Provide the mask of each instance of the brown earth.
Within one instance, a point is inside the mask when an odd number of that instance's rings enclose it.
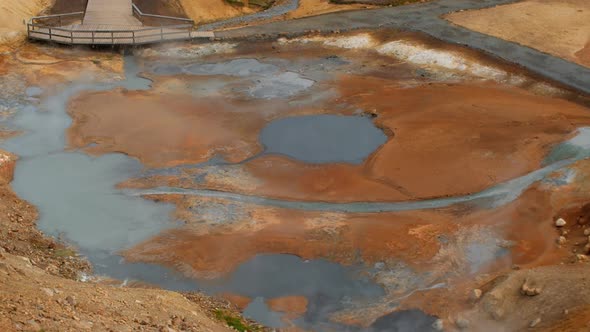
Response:
[[[197,24],[210,22],[247,14],[255,12],[253,9],[243,6],[233,6],[223,0],[174,0],[181,4],[184,11],[188,17],[194,20]]]
[[[234,305],[240,310],[244,310],[250,303],[253,300],[248,297],[243,296],[241,295],[230,293],[222,293],[217,295],[220,297],[228,301]]]
[[[28,258],[1,252],[0,257],[0,327],[3,331],[39,331],[43,330],[58,331],[129,331],[134,330],[155,331],[172,331],[176,330],[195,331],[232,331],[205,314],[205,309],[177,293],[153,289],[141,289],[119,288],[91,283],[85,283],[54,276],[35,266]]]
[[[298,8],[293,11],[286,14],[284,18],[287,19],[291,19],[317,15],[340,11],[351,10],[374,8],[374,6],[367,4],[336,4],[329,0],[300,0]]]
[[[285,199],[349,202],[354,201],[396,201],[460,195],[475,192],[538,169],[545,155],[553,145],[569,137],[578,126],[590,123],[587,109],[567,101],[533,95],[523,90],[491,84],[484,85],[434,84],[402,89],[393,81],[371,77],[345,76],[338,83],[341,95],[337,102],[344,102],[377,115],[375,123],[389,133],[390,139],[361,166],[341,164],[308,165],[277,156],[265,156],[246,163],[242,168],[248,175],[248,181],[230,181],[224,177],[206,176],[204,187]],[[432,172],[432,164],[438,165],[436,171]],[[299,181],[291,181],[296,175]]]
[[[286,296],[284,297],[275,298],[267,300],[266,301],[267,304],[272,311],[286,313],[289,319],[293,319],[299,317],[307,312],[308,299],[302,296]]]
[[[103,92],[88,92],[77,97],[69,104],[69,112],[75,124],[68,129],[70,147],[83,148],[92,143],[97,143],[97,146],[83,149],[89,153],[93,154],[119,151],[138,158],[148,167],[165,167],[202,162],[207,160],[217,153],[221,154],[230,161],[237,162],[257,153],[261,148],[257,141],[257,133],[263,125],[262,116],[255,109],[218,99],[206,98],[195,100],[187,96],[171,95],[164,96],[147,92],[131,92],[119,90]]]
[[[459,12],[448,15],[447,19],[454,23],[476,31],[519,43],[586,66],[590,66],[590,54],[584,50],[590,42],[590,2],[583,0],[527,0],[519,2],[487,9]]]
[[[246,211],[235,218],[220,224],[192,214],[192,207],[209,204],[210,199],[169,195],[154,195],[149,198],[162,202],[174,202],[177,206],[176,217],[188,223],[184,227],[167,231],[123,253],[128,260],[162,264],[172,267],[184,266],[183,272],[189,276],[213,278],[231,271],[239,264],[259,253],[290,253],[306,259],[325,258],[344,264],[351,264],[360,260],[367,264],[383,261],[402,261],[418,270],[431,270],[441,249],[438,237],[442,235],[462,241],[462,230],[473,228],[476,234],[478,229],[492,228],[495,234],[511,242],[511,260],[508,265],[532,266],[555,263],[566,257],[566,251],[556,250],[555,241],[558,235],[553,229],[552,221],[556,212],[554,206],[561,206],[554,202],[556,195],[550,196],[544,191],[530,190],[518,201],[496,210],[484,211],[465,211],[460,207],[450,209],[369,214],[356,214],[309,212],[257,206],[239,206]],[[447,248],[443,254],[458,263],[464,254],[460,249],[451,251]],[[588,196],[584,190],[580,197]],[[214,199],[211,203],[224,203]],[[539,205],[548,207],[540,210]]]
[[[28,20],[31,17],[37,15],[47,8],[51,5],[51,0],[3,0],[0,4],[0,45],[16,43],[24,39],[26,31],[26,26],[23,22]]]
[[[71,13],[76,12],[85,11],[88,0],[53,0],[53,4],[49,10],[49,14],[54,14]]]
[[[170,230],[124,253],[130,261],[145,261],[175,267],[184,266],[183,273],[193,277],[216,277],[231,270],[240,263],[259,253],[288,253],[297,255],[305,259],[324,258],[344,264],[362,262],[368,265],[378,262],[403,262],[416,271],[423,271],[435,276],[443,276],[447,286],[433,291],[417,292],[402,301],[402,308],[420,308],[431,314],[452,322],[458,314],[473,307],[469,298],[471,289],[480,288],[489,280],[504,273],[514,266],[522,270],[569,261],[576,256],[571,252],[580,246],[576,243],[583,229],[571,230],[568,235],[568,246],[558,246],[555,241],[560,234],[554,225],[554,220],[560,216],[571,217],[562,211],[562,207],[586,201],[590,198],[590,187],[583,185],[557,189],[540,185],[529,189],[516,201],[498,209],[478,211],[472,207],[456,207],[452,209],[371,214],[345,214],[295,211],[255,206],[248,207],[244,218],[225,224],[207,226],[198,220],[187,220],[188,224],[179,230]],[[484,265],[478,273],[481,277],[475,278],[466,271],[465,251],[469,243],[484,241],[493,234],[498,237],[498,245],[508,249],[510,254]],[[363,309],[338,315],[337,321],[365,325],[391,309],[386,305],[376,304],[375,308]],[[195,204],[197,199],[167,196],[150,197],[162,201],[173,201],[184,211]],[[448,244],[441,246],[440,237],[447,239]],[[585,169],[589,163],[585,162],[576,169]]]
[[[226,224],[207,226],[200,218],[192,219],[186,214],[192,205],[207,203],[207,199],[187,197],[176,195],[158,195],[149,197],[161,202],[173,202],[177,204],[178,217],[188,223],[185,227],[169,230],[124,252],[126,260],[158,263],[173,267],[183,266],[183,272],[189,276],[211,278],[230,272],[239,264],[259,253],[290,253],[306,259],[325,258],[344,264],[351,264],[360,259],[368,263],[388,259],[402,259],[410,264],[418,266],[432,258],[438,250],[438,244],[433,239],[438,232],[444,232],[457,229],[449,223],[450,215],[427,212],[367,214],[350,214],[310,212],[255,206],[244,206],[244,216]],[[404,237],[392,237],[391,234],[404,234]],[[441,225],[430,225],[435,222]],[[408,237],[414,240],[408,242]]]
[[[143,13],[150,14],[169,16],[178,17],[187,17],[186,13],[180,0],[169,0],[165,1],[159,0],[133,0],[133,2]]]

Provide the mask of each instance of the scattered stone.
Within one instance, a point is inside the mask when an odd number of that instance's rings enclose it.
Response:
[[[27,323],[27,330],[33,331],[37,331],[41,330],[41,327],[39,323],[38,323],[34,320],[29,320]]]
[[[590,236],[590,228],[588,228],[584,230],[584,235],[586,236]]]
[[[541,321],[541,318],[539,317],[535,319],[529,324],[529,327],[533,328],[537,326]]]
[[[443,329],[443,321],[441,319],[437,319],[432,325],[433,328],[437,331],[442,331]]]
[[[465,329],[469,327],[470,322],[466,319],[462,317],[458,317],[455,322],[458,328],[461,329]]]
[[[558,243],[556,244],[563,245],[567,242],[567,239],[564,237],[566,236],[559,236],[556,242]]]
[[[580,262],[587,262],[589,261],[589,257],[587,255],[581,254],[577,254],[576,257],[579,263]]]
[[[566,225],[566,221],[564,219],[560,218],[555,221],[555,226],[558,227],[562,227]]]
[[[54,295],[54,291],[48,288],[41,288],[41,291],[44,292],[47,296],[52,297]]]
[[[533,287],[529,286],[528,281],[529,280],[525,280],[525,281],[521,287],[521,294],[529,296],[535,296],[540,294],[541,292],[541,288],[537,287]]]
[[[564,315],[568,315],[569,314],[569,310],[568,309],[564,309],[564,313],[563,311]]]
[[[76,306],[77,303],[74,297],[70,296],[67,296],[65,299],[66,302],[71,306]]]
[[[482,295],[482,291],[479,289],[473,289],[470,295],[470,299],[474,301],[480,299]]]

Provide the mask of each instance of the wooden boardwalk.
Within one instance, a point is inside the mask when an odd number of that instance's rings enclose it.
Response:
[[[72,45],[140,45],[168,41],[190,40],[196,38],[214,38],[213,32],[206,32],[196,31],[193,21],[189,19],[147,14],[142,13],[139,8],[133,5],[132,0],[88,0],[86,11],[82,12],[38,17],[33,17],[27,25],[29,39],[43,40]],[[148,26],[141,21],[147,18],[149,23],[162,21],[160,26]]]
[[[130,0],[88,0],[85,14],[82,21],[82,25],[90,25],[106,27],[112,29],[118,29],[119,27],[132,26],[137,26],[141,27],[142,23],[138,19],[133,16],[132,1]]]

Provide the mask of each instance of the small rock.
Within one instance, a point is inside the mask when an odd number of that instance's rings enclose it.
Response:
[[[65,300],[68,304],[72,306],[76,306],[77,303],[76,302],[75,298],[71,296],[67,296],[65,299]]]
[[[590,228],[588,228],[584,230],[584,235],[586,236],[590,236]]]
[[[374,264],[374,268],[378,270],[383,270],[381,269],[385,268],[385,263],[383,262],[378,262]]]
[[[567,239],[564,237],[566,236],[559,236],[556,242],[558,243],[556,244],[563,245],[567,242]]]
[[[569,310],[568,309],[564,309],[564,313],[563,311],[564,315],[568,315],[569,314]]]
[[[437,331],[442,331],[443,329],[443,321],[441,319],[437,319],[432,325],[433,328]]]
[[[560,218],[555,221],[555,226],[558,227],[562,227],[566,225],[566,221],[564,219]]]
[[[482,294],[482,293],[481,289],[474,289],[471,291],[470,298],[471,300],[475,301],[481,298]]]
[[[75,323],[75,325],[78,329],[85,330],[91,330],[93,327],[93,322],[87,321],[79,321]]]
[[[54,291],[48,288],[41,288],[41,291],[45,293],[48,296],[52,297],[54,295]]]
[[[458,328],[463,329],[465,329],[469,327],[470,322],[466,319],[462,317],[458,317],[455,322]]]
[[[541,293],[541,289],[538,287],[533,287],[528,284],[528,280],[525,280],[525,281],[521,287],[521,294],[529,296],[535,296],[540,294]]]
[[[539,317],[530,322],[529,327],[533,328],[534,327],[538,325],[541,321],[541,318]]]
[[[27,330],[36,331],[42,330],[40,324],[33,320],[29,320],[27,323]]]

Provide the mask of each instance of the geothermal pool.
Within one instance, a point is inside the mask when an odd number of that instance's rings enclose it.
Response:
[[[416,158],[415,169],[429,168],[429,173],[411,173],[420,186],[429,187],[432,178],[448,176],[438,172],[446,165],[413,154],[424,150],[427,157],[460,143],[450,143],[431,149],[420,137],[404,138],[414,130],[431,124],[429,119],[406,120],[413,114],[387,118],[409,108],[424,113],[431,95],[414,97],[405,91],[421,85],[424,69],[437,73],[431,76],[443,81],[458,75],[399,64],[393,69],[365,68],[375,54],[359,56],[329,50],[317,55],[294,59],[241,54],[207,60],[125,57],[124,79],[109,83],[69,82],[51,94],[38,86],[26,86],[22,109],[5,123],[23,134],[2,142],[1,148],[19,155],[12,185],[16,193],[40,209],[38,228],[75,246],[93,264],[95,273],[126,282],[138,281],[173,290],[238,295],[250,299],[243,314],[270,327],[298,326],[307,329],[348,331],[433,330],[438,317],[403,303],[416,294],[453,287],[453,278],[472,278],[498,261],[511,263],[512,255],[505,233],[489,225],[453,233],[454,227],[461,229],[465,212],[483,213],[515,204],[528,189],[540,182],[550,185],[569,185],[571,180],[555,181],[555,175],[590,156],[590,129],[584,125],[556,124],[550,142],[540,146],[551,146],[535,168],[505,174],[473,191],[450,188],[451,195],[417,194],[388,172],[402,168],[406,159]],[[207,154],[189,153],[181,156],[165,151],[165,146],[143,147],[144,124],[149,124],[147,135],[158,135],[158,124],[192,122],[212,131],[195,140],[190,129],[166,143],[200,151],[211,136],[238,133],[233,150],[215,140]],[[118,107],[112,121],[131,121],[120,126],[131,134],[113,138],[101,132],[100,105],[85,105],[79,95],[104,94],[105,105],[118,98],[126,102],[104,107]],[[305,313],[294,316],[271,309],[268,300],[296,295],[306,299]],[[367,93],[357,93],[359,76],[377,73],[375,81],[361,82],[380,105],[372,109],[363,100]],[[443,139],[466,114],[459,114],[444,126],[425,133]],[[87,140],[80,146],[71,145],[72,127],[80,126],[81,118],[89,122],[77,132]],[[510,149],[494,149],[483,143],[481,164]],[[431,236],[429,228],[439,222],[453,224]],[[469,182],[469,172],[458,172],[452,182]],[[477,135],[467,131],[470,142],[481,140],[495,131]],[[305,199],[289,196],[290,186],[302,191]],[[458,257],[458,266],[447,266],[449,252]],[[86,106],[99,108],[97,113],[80,117]],[[378,169],[382,154],[389,154],[385,167]],[[365,195],[384,190],[383,199]],[[416,213],[420,227],[409,228]],[[523,99],[543,105],[528,93]],[[399,103],[378,100],[393,95]],[[287,191],[274,194],[264,186]],[[355,200],[337,195],[349,191]],[[165,122],[172,113],[176,122]],[[231,263],[221,264],[225,254]],[[392,83],[390,75],[402,78]],[[242,157],[231,158],[237,150]],[[473,227],[472,219],[463,224]],[[380,238],[365,238],[367,233]],[[468,130],[478,127],[469,123]]]

